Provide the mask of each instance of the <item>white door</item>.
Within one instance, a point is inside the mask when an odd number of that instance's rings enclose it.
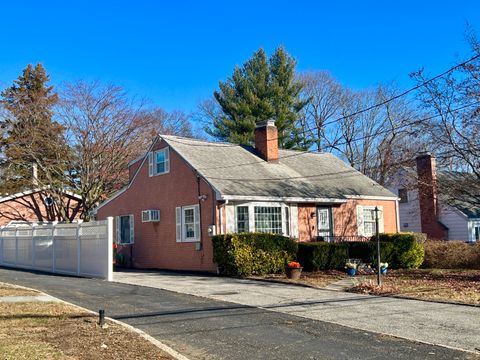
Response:
[[[328,241],[332,240],[333,231],[332,227],[331,208],[329,207],[317,207],[317,224],[318,234],[319,240]]]

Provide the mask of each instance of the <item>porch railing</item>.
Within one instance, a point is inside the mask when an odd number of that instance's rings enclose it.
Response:
[[[371,237],[359,236],[317,236],[316,241],[321,241],[334,243],[349,242],[367,242],[371,240]]]

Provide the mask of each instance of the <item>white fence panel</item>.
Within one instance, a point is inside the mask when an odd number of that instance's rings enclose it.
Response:
[[[113,271],[113,218],[109,218],[105,221],[97,221],[79,224],[67,224],[27,226],[0,229],[0,265],[23,268],[28,268],[58,273],[101,278],[111,280]]]
[[[3,263],[7,265],[16,265],[16,229],[5,229],[1,232],[2,234],[2,256],[1,258]]]

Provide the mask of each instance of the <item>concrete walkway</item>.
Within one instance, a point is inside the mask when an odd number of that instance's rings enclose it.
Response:
[[[285,284],[210,276],[180,274],[168,272],[139,271],[135,272],[114,272],[114,281],[122,283],[151,287],[218,300],[222,300],[316,320],[325,321],[358,329],[380,333],[479,353],[480,343],[480,308],[476,307],[364,295],[309,288]]]

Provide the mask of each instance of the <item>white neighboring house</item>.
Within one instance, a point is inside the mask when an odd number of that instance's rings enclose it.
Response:
[[[443,179],[450,177],[452,173],[444,171],[436,171],[435,158],[429,153],[417,157],[417,169],[405,167],[401,168],[385,185],[388,189],[399,196],[399,207],[400,231],[425,232],[429,238],[449,240],[459,240],[469,242],[480,242],[480,208],[458,200],[447,204],[443,196],[438,193],[437,182],[441,184]],[[419,191],[420,183],[424,184],[424,191]],[[461,172],[454,175],[461,176]],[[418,180],[424,178],[423,183]],[[429,185],[425,191],[425,184]]]

